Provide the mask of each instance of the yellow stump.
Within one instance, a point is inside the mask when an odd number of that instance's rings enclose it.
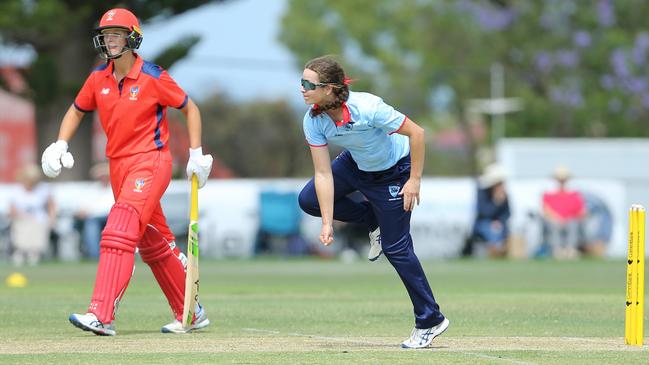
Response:
[[[645,210],[643,206],[634,204],[631,207],[629,215],[629,236],[627,265],[626,286],[625,336],[625,344],[632,345],[642,346],[643,342],[644,296],[644,270],[645,248]]]

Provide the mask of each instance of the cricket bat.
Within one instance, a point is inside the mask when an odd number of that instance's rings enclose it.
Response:
[[[196,175],[192,175],[191,186],[190,211],[190,221],[188,230],[187,259],[185,289],[183,315],[182,324],[184,328],[190,328],[198,301],[199,283],[199,258],[198,235],[198,181]]]

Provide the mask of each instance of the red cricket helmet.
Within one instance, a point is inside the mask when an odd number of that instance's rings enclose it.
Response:
[[[106,28],[124,28],[130,31],[135,30],[139,32],[140,27],[139,22],[136,16],[130,11],[126,9],[122,8],[116,8],[108,10],[100,19],[99,25],[96,29],[96,32]]]
[[[94,46],[99,52],[102,57],[108,59],[113,58],[117,58],[128,50],[134,50],[139,48],[143,38],[138,19],[132,12],[127,9],[121,8],[115,8],[107,11],[101,18],[98,27],[94,29],[97,33],[93,39]],[[109,28],[122,28],[128,31],[129,33],[126,37],[126,43],[127,43],[122,52],[117,55],[110,55],[103,38],[101,31]]]

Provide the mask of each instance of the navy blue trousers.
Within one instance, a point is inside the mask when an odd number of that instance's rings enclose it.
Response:
[[[442,322],[445,318],[440,311],[421,265],[414,251],[410,230],[411,212],[403,211],[403,197],[397,195],[410,176],[410,156],[405,157],[388,170],[377,172],[369,172],[361,171],[348,151],[344,151],[332,162],[332,169],[334,185],[334,209],[333,216],[335,220],[364,224],[370,231],[380,226],[383,253],[398,273],[407,290],[413,305],[415,317],[415,328],[430,328]],[[321,216],[313,179],[310,179],[299,195],[299,205],[308,215]],[[359,203],[349,199],[346,195],[359,190],[369,201]]]

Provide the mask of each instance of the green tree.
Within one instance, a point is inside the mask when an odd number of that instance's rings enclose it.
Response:
[[[36,103],[38,154],[56,138],[61,118],[73,99],[97,59],[91,40],[93,30],[104,12],[113,7],[123,7],[131,9],[142,21],[158,16],[170,17],[209,2],[209,0],[124,0],[116,4],[98,0],[3,0],[0,4],[0,26],[1,42],[11,44],[30,44],[38,54],[27,74],[30,90],[30,98]],[[71,144],[75,157],[77,168],[64,175],[69,178],[87,177],[91,160],[91,116],[86,116]],[[195,35],[190,35],[183,40],[169,48],[160,55],[161,66],[169,67],[177,60],[185,56],[189,50],[198,40]]]
[[[586,2],[575,0],[520,1],[500,0],[404,0],[308,1],[290,0],[288,10],[283,19],[281,39],[301,62],[323,54],[339,54],[350,76],[358,80],[355,88],[377,93],[408,115],[433,130],[445,127],[445,119],[433,117],[431,110],[438,86],[450,86],[453,96],[451,104],[452,123],[461,125],[471,143],[467,160],[475,172],[476,164],[473,152],[477,147],[471,137],[465,106],[467,99],[490,97],[489,68],[496,63],[503,64],[506,75],[506,95],[521,97],[525,107],[523,111],[507,117],[506,135],[511,137],[524,136],[547,136],[560,137],[591,136],[604,137],[649,136],[649,125],[643,122],[649,115],[649,85],[647,56],[649,51],[649,34],[646,30],[644,15],[649,11],[649,2],[637,0],[622,1],[600,0]],[[466,173],[466,169],[456,166],[443,172]]]
[[[309,176],[313,174],[310,157],[300,124],[295,122],[297,118],[291,107],[284,101],[265,102],[233,103],[221,94],[217,94],[201,103],[201,111],[206,115],[218,116],[218,123],[206,123],[203,127],[207,151],[218,151],[217,156],[240,177],[270,177]]]

